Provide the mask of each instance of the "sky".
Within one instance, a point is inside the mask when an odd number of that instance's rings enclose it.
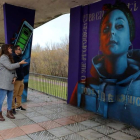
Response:
[[[69,36],[69,28],[70,14],[67,14],[63,15],[50,21],[35,29],[34,28],[33,34],[33,38],[32,47],[33,47],[38,44],[42,47],[45,47],[45,45],[48,41],[48,43],[52,42],[56,43],[60,43],[62,38],[66,37],[64,36]]]

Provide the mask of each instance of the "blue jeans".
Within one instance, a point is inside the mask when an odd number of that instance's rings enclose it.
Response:
[[[5,99],[7,93],[7,106],[8,106],[7,110],[11,110],[12,106],[13,92],[13,91],[6,90],[2,89],[0,89],[0,113],[2,111],[2,107],[4,99]]]

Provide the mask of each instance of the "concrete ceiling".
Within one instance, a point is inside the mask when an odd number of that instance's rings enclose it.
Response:
[[[35,15],[35,19],[34,28],[36,28],[49,21],[61,15],[68,13],[70,13],[70,8],[77,7],[75,6],[81,5],[85,5],[97,2],[101,0],[0,0],[0,44],[5,42],[4,31],[4,25],[3,8],[3,4],[5,3],[13,5],[22,7],[36,10]]]

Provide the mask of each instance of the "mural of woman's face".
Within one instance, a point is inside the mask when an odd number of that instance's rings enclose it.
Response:
[[[104,55],[122,55],[126,53],[127,53],[129,47],[131,42],[130,41],[130,33],[128,21],[126,17],[122,11],[117,9],[115,10],[114,10],[107,15],[103,21],[101,26],[100,43],[100,49]]]

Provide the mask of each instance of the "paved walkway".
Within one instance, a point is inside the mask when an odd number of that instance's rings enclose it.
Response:
[[[3,113],[6,120],[5,122],[0,122],[0,140],[6,140],[4,139],[13,140],[140,140],[140,131],[133,127],[127,125],[123,123],[112,120],[107,119],[107,120],[103,119],[102,117],[86,111],[66,104],[66,102],[62,100],[34,91],[29,90],[28,95],[28,101],[22,105],[27,108],[27,111],[18,111],[16,116],[15,114],[16,119],[12,120],[9,119],[5,116],[6,112],[6,100],[3,108]]]

